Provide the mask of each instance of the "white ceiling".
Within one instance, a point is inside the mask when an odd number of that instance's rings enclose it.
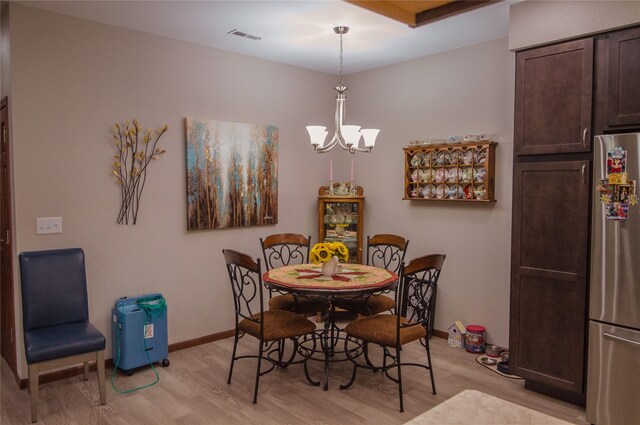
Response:
[[[239,1],[24,1],[20,3],[68,15],[155,34],[336,75],[339,62],[339,36],[333,32],[333,27],[340,25],[350,26],[350,32],[344,36],[344,73],[349,74],[507,36],[508,30],[508,10],[513,1],[507,0],[413,29],[403,24],[343,1]],[[233,29],[261,37],[260,42],[228,34]]]

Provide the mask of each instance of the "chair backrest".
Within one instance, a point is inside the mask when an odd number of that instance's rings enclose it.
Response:
[[[254,260],[251,256],[229,249],[223,249],[224,256],[229,276],[234,298],[234,302],[236,317],[236,325],[241,318],[259,323],[261,315],[263,311],[263,296],[260,260]]]
[[[406,251],[409,241],[400,236],[389,234],[381,234],[367,237],[367,264],[373,266],[387,269],[399,275],[401,266],[403,263]]]
[[[84,256],[84,251],[78,248],[55,250],[24,252],[19,255],[22,295],[23,317],[23,326],[25,332],[38,328],[71,323],[88,321],[88,302]]]
[[[268,270],[292,264],[299,264],[308,263],[311,237],[300,234],[286,233],[276,234],[267,236],[264,240],[260,238],[261,245],[265,262],[265,267]]]
[[[398,317],[398,327],[420,324],[428,330],[437,292],[437,284],[442,268],[446,256],[442,254],[432,254],[413,259],[407,264],[402,267],[400,283],[400,288],[397,292],[397,302],[400,307],[401,314]],[[412,325],[400,325],[400,316],[405,317]]]

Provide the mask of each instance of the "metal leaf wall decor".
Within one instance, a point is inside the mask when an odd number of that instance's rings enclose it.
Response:
[[[160,128],[154,133],[150,128],[141,136],[140,131],[140,124],[135,118],[131,126],[127,120],[122,128],[117,122],[113,130],[113,141],[117,152],[112,167],[112,172],[121,190],[121,205],[117,219],[118,224],[136,224],[141,199],[147,176],[148,168],[152,161],[156,160],[167,151],[158,147],[158,143],[161,137],[168,129],[167,124]]]

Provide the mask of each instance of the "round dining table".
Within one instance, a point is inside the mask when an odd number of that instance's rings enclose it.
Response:
[[[335,309],[334,300],[339,299],[367,298],[373,295],[392,289],[396,286],[398,278],[397,273],[381,268],[359,264],[341,264],[337,273],[331,277],[323,275],[320,264],[302,264],[285,266],[266,271],[263,275],[263,283],[270,289],[283,293],[290,293],[297,297],[317,299],[325,301],[327,305],[327,315],[324,321],[324,329],[317,334],[321,339],[320,350],[315,349],[315,335],[312,349],[301,344],[301,353],[315,360],[320,360],[312,356],[316,353],[321,353],[324,364],[324,391],[328,389],[329,364],[336,353],[336,341],[343,339],[339,336],[340,330],[335,323]],[[321,384],[312,380],[307,376],[308,380],[315,385]],[[345,358],[333,361],[348,360]]]

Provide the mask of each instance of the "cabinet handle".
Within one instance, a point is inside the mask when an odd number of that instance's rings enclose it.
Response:
[[[615,335],[605,332],[604,331],[603,335],[605,339],[613,340],[616,341],[640,347],[640,341],[636,341],[631,339],[626,338]]]
[[[581,178],[582,184],[585,184],[586,182],[586,177],[585,179],[586,171],[586,164],[583,164],[581,168]]]
[[[586,149],[587,144],[586,143],[586,138],[588,129],[586,128],[584,128],[582,136],[582,143],[584,148]]]

